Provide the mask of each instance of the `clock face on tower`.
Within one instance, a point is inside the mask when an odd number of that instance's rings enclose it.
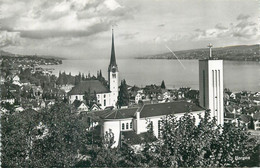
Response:
[[[116,72],[116,68],[114,66],[112,69],[113,74],[114,73]]]

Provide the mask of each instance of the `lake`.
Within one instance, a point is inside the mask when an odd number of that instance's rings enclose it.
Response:
[[[181,60],[183,67],[177,60],[155,59],[118,59],[117,62],[119,70],[120,79],[125,79],[128,85],[132,85],[143,86],[151,84],[155,84],[160,85],[162,80],[165,80],[166,87],[170,88],[189,87],[195,89],[199,89],[199,83],[198,60]],[[251,91],[260,91],[260,62],[252,62],[230,61],[224,61],[224,88],[228,88],[234,91],[240,91],[244,90]],[[107,80],[107,72],[109,61],[109,59],[91,59],[87,60],[63,60],[62,65],[42,66],[45,67],[54,68],[53,74],[58,75],[59,71],[68,73],[71,72],[74,76],[80,72],[86,74],[90,73],[96,76],[98,70],[102,70],[103,75]]]

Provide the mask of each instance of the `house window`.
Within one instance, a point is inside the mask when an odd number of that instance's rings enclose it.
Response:
[[[78,96],[76,96],[76,100],[78,100]]]
[[[104,98],[106,98],[106,95],[104,95]]]
[[[130,124],[126,123],[126,129],[129,129],[129,125]]]
[[[125,124],[123,122],[122,124],[122,130],[126,129],[125,128]]]
[[[130,122],[130,129],[132,129],[132,122]]]
[[[116,78],[116,74],[112,74],[112,78]]]
[[[104,100],[104,106],[106,106],[106,100]]]

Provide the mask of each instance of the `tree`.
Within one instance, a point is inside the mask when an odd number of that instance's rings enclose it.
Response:
[[[70,108],[66,103],[59,103],[54,105],[51,109],[45,109],[39,112],[33,110],[10,114],[1,118],[2,126],[2,141],[3,145],[2,152],[2,166],[5,167],[73,167],[79,160],[78,155],[78,151],[84,146],[86,131],[84,124]]]
[[[99,77],[102,78],[103,77],[102,74],[101,68],[99,72]]]
[[[129,102],[129,94],[127,89],[127,85],[125,80],[121,81],[121,84],[119,88],[120,89],[118,97],[118,101],[117,103],[119,107],[124,106],[128,106]]]
[[[243,126],[238,127],[232,124],[228,124],[222,127],[216,124],[216,120],[210,118],[209,112],[206,112],[204,117],[200,116],[200,121],[198,125],[196,124],[195,119],[189,112],[179,119],[172,115],[166,116],[161,122],[162,137],[159,142],[156,142],[152,144],[147,144],[142,152],[143,156],[145,156],[143,162],[149,164],[148,166],[170,167],[174,166],[187,167],[208,167],[239,166],[241,162],[236,160],[236,157],[243,157],[248,156],[252,152],[253,146],[250,145],[250,139],[249,134]]]
[[[163,80],[161,84],[161,88],[164,89],[166,88],[164,80]]]

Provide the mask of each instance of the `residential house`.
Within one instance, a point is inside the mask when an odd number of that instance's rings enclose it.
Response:
[[[230,99],[231,99],[235,100],[236,98],[236,94],[233,92],[229,95]]]
[[[135,102],[137,105],[139,101],[143,99],[143,95],[141,93],[137,93],[135,96]]]
[[[18,75],[15,75],[12,79],[14,85],[16,85],[21,86],[20,79]]]
[[[92,105],[90,109],[90,111],[95,111],[102,110],[102,108],[98,105],[96,103]],[[107,106],[110,107],[112,106]]]
[[[239,119],[241,123],[246,125],[247,129],[248,127],[248,126],[250,123],[252,119],[252,116],[243,114],[241,115],[240,115]]]
[[[19,107],[15,108],[15,110],[16,112],[20,112],[24,111],[24,108],[22,107]]]
[[[256,112],[258,113],[255,113],[253,117],[254,123],[254,129],[256,130],[260,130],[260,112]]]
[[[88,111],[89,111],[89,107],[82,101],[76,100],[73,102],[73,105],[77,111],[77,112]]]
[[[52,107],[55,103],[55,100],[54,99],[50,99],[50,100],[45,101],[45,104],[47,108],[48,108]]]

